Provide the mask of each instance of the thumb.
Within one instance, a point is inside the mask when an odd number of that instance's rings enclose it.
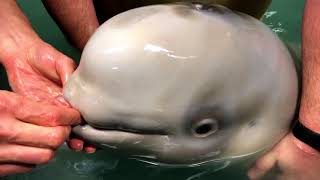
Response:
[[[57,83],[64,85],[75,69],[76,66],[73,60],[55,49],[46,43],[45,45],[39,48],[40,47],[34,47],[30,50],[28,58],[28,60],[32,67],[47,78]]]
[[[56,62],[56,71],[59,77],[60,77],[61,83],[63,85],[65,84],[74,71],[76,67],[76,66],[73,60],[66,56],[60,53],[61,57]]]
[[[261,178],[276,164],[277,160],[277,154],[275,150],[272,150],[266,154],[258,159],[254,165],[250,168],[248,172],[248,176],[250,180],[256,180]]]

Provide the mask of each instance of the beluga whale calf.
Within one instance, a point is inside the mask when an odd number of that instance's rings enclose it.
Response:
[[[129,156],[159,163],[177,165],[194,164],[211,161],[244,157],[270,148],[282,138],[289,130],[295,111],[298,93],[298,83],[296,70],[290,54],[280,39],[264,24],[255,18],[219,5],[207,5],[199,3],[174,3],[170,4],[153,5],[136,8],[119,14],[110,19],[100,26],[87,43],[82,54],[79,66],[67,83],[64,89],[64,95],[71,105],[81,112],[86,124],[74,127],[73,132],[87,141],[101,147],[112,148]]]

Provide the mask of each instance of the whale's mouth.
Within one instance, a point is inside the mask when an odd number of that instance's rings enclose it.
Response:
[[[196,158],[192,160],[184,159],[182,158],[190,157],[189,155],[183,156],[184,152],[191,150],[186,148],[182,142],[176,141],[174,135],[162,134],[155,134],[157,131],[146,131],[140,132],[140,130],[119,128],[115,129],[107,126],[107,129],[95,128],[87,124],[85,125],[77,126],[73,128],[73,132],[88,142],[93,144],[101,148],[112,149],[118,152],[123,152],[128,155],[129,158],[156,165],[171,166],[178,167],[197,166],[228,161],[245,158],[260,152],[252,152],[247,154],[233,155],[233,154],[221,157],[219,153],[214,152],[213,156],[211,152],[209,158],[210,159]]]
[[[98,131],[117,131],[127,133],[131,133],[145,135],[168,135],[168,132],[158,127],[151,127],[153,128],[147,127],[136,127],[126,124],[115,124],[117,123],[111,124],[111,123],[107,125],[103,126],[94,124],[92,123],[87,124]]]
[[[77,135],[88,141],[97,145],[104,145],[112,147],[117,147],[121,148],[121,146],[130,144],[130,146],[137,146],[140,144],[149,144],[153,146],[157,144],[156,142],[162,144],[168,141],[169,135],[163,131],[148,129],[135,129],[127,127],[116,127],[112,126],[101,128],[97,128],[87,124],[84,125],[80,125],[73,128],[73,132]]]

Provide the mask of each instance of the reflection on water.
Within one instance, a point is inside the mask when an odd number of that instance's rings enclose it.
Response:
[[[271,22],[267,23],[266,23],[270,28],[271,29],[277,34],[280,35],[278,34],[283,33],[285,32],[285,28],[283,27],[281,22],[275,22],[271,20]],[[277,15],[277,11],[268,11],[264,14],[263,19],[264,21],[268,21],[266,20],[270,21],[269,19],[276,15]]]
[[[231,161],[226,161],[222,163],[221,167],[219,167],[215,169],[210,171],[210,168],[209,170],[205,170],[197,174],[193,175],[186,179],[187,180],[194,180],[202,178],[207,175],[209,175],[218,171],[223,170],[228,167],[231,163]]]
[[[85,179],[102,179],[105,175],[113,172],[117,168],[119,161],[119,159],[111,157],[108,153],[101,151],[93,155],[87,155],[83,153],[76,153],[71,151],[64,145],[59,151],[55,159],[51,161],[48,165],[40,166],[31,173],[23,175],[19,175],[6,178],[5,179],[23,179],[30,180],[39,179],[53,180],[62,178],[63,179],[78,179],[76,180]]]
[[[82,161],[73,163],[69,161],[67,161],[67,167],[71,167],[75,170],[77,174],[87,177],[88,174],[95,173],[102,174],[106,172],[106,171],[110,171],[116,168],[118,163],[118,160],[115,160],[108,163],[105,163],[105,161],[84,160]]]
[[[150,164],[134,160],[131,160],[108,151],[99,151],[94,154],[75,153],[70,150],[64,145],[58,152],[56,158],[47,165],[39,167],[31,173],[27,174],[13,176],[4,178],[7,180],[50,180],[63,179],[74,180],[72,179],[81,180],[98,180],[102,179],[123,180],[133,179],[156,180],[174,179],[175,180],[189,180],[220,179],[225,178],[230,179],[245,180],[245,170],[251,163],[254,158],[244,159],[237,162],[225,161],[207,164],[208,165],[193,167],[164,167]]]
[[[2,178],[6,180],[55,180],[59,179],[72,180],[101,180],[105,179],[112,180],[132,180],[136,179],[151,180],[219,180],[225,179],[240,180],[246,180],[246,171],[254,158],[246,159],[233,163],[226,161],[209,165],[189,168],[185,168],[161,167],[125,158],[113,153],[105,151],[99,151],[94,154],[75,153],[71,151],[64,145],[58,152],[56,158],[46,166],[41,166],[31,173],[27,174],[11,176]],[[300,32],[301,18],[303,7],[303,0],[274,0],[271,6],[263,18],[263,21],[285,42],[292,54],[298,67],[300,63],[301,48],[300,43]],[[36,13],[29,13],[34,25],[39,32],[45,32],[48,30],[40,28],[48,28],[42,24],[47,21],[42,19],[42,14],[38,17],[34,17]],[[40,33],[45,40],[55,45],[58,38],[49,36],[54,33]],[[61,50],[68,54],[70,47],[64,42],[58,46],[67,47]],[[271,173],[266,179],[271,180],[274,173]],[[22,6],[31,6],[26,3],[21,1]],[[70,56],[76,57],[75,53]],[[31,5],[38,7],[40,5]],[[2,81],[2,90],[4,86]],[[38,0],[35,4],[40,3]],[[3,80],[3,72],[1,76]],[[276,168],[273,172],[277,172]],[[45,11],[42,9],[42,13]],[[47,17],[47,14],[43,15]]]

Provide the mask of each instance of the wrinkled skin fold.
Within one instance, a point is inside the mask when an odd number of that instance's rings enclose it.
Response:
[[[116,16],[104,23],[94,34],[86,45],[81,58],[80,65],[65,86],[64,96],[83,116],[87,124],[75,127],[73,131],[86,140],[97,145],[122,151],[130,156],[170,164],[191,164],[222,159],[227,159],[249,155],[272,147],[288,130],[295,110],[297,98],[297,77],[293,61],[288,51],[275,34],[265,25],[256,19],[247,15],[233,12],[222,6],[207,6],[190,4],[174,4],[147,6],[127,11]]]

